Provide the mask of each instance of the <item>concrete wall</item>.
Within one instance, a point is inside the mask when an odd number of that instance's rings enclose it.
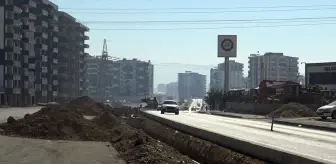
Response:
[[[266,104],[248,103],[244,103],[230,102],[226,102],[226,111],[230,112],[247,114],[264,115],[266,115],[275,110],[283,105],[284,104]],[[318,106],[319,105],[312,104],[305,104],[305,105],[313,110],[316,110]]]
[[[242,103],[230,102],[226,102],[226,107],[227,111],[238,113],[254,114],[259,115],[266,115],[280,107],[283,104],[266,104],[248,103]]]

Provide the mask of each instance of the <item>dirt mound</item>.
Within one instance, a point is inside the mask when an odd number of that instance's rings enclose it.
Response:
[[[52,139],[63,140],[77,140],[100,141],[108,141],[110,136],[108,132],[106,132],[90,121],[85,119],[81,113],[74,111],[69,110],[62,106],[57,107],[45,107],[35,113],[31,115],[27,115],[22,119],[20,119],[13,121],[13,119],[9,118],[7,123],[3,124],[0,124],[0,128],[4,130],[6,135],[22,136],[32,138]]]
[[[190,158],[181,154],[177,151],[171,147],[152,138],[142,131],[133,128],[118,118],[110,112],[106,112],[101,115],[93,119],[92,121],[100,126],[110,133],[111,137],[110,141],[112,144],[118,151],[124,160],[131,164],[148,164],[146,163],[154,164],[158,164],[167,163],[171,164],[186,163],[194,163]]]
[[[105,106],[104,104],[96,103],[94,100],[87,96],[83,96],[73,100],[66,104],[67,108],[78,111],[79,112],[85,115],[98,115],[104,111],[105,110],[104,106]]]
[[[283,118],[288,118],[305,117],[312,117],[316,116],[315,111],[314,111],[306,106],[298,103],[291,103],[283,105],[281,107],[267,115],[268,117]]]

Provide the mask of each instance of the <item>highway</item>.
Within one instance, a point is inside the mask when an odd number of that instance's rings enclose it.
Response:
[[[336,163],[336,133],[303,128],[283,125],[274,124],[274,131],[270,131],[271,125],[270,123],[259,121],[225,117],[195,113],[196,112],[180,112],[180,115],[170,114],[162,114],[158,111],[146,111],[147,113],[187,125],[219,134],[248,142],[277,150],[279,150],[309,158],[325,163]]]

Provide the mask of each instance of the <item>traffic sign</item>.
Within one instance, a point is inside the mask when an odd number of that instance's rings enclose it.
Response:
[[[237,35],[218,35],[218,57],[237,57]]]

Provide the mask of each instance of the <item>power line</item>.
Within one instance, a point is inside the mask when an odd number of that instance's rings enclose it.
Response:
[[[129,29],[125,28],[121,29],[115,29],[111,28],[105,29],[92,29],[90,30],[99,31],[165,31],[184,30],[213,30],[218,29],[237,28],[259,28],[278,27],[289,27],[293,26],[294,27],[303,26],[307,26],[326,25],[332,25],[336,24],[336,22],[334,23],[318,23],[312,24],[314,23],[308,24],[297,24],[279,25],[269,25],[251,26],[235,26],[217,27],[211,27],[205,28],[207,27],[197,28],[169,28],[161,29],[157,28],[149,29]]]
[[[158,11],[167,10],[219,10],[238,9],[268,9],[287,8],[302,8],[321,7],[336,7],[336,5],[335,4],[332,4],[328,5],[301,5],[283,6],[264,6],[246,7],[233,7],[219,8],[215,7],[203,8],[122,8],[124,9],[118,8],[61,8],[59,9],[66,10],[92,10],[90,11],[97,10],[105,10],[124,11],[129,11],[127,10],[134,11],[155,11],[160,10]]]
[[[268,21],[278,21],[297,20],[315,20],[332,19],[336,19],[336,17],[306,17],[304,18],[288,18],[270,19],[235,19],[217,20],[168,20],[160,21],[162,20],[150,21],[151,20],[145,21],[81,21],[81,23],[97,23],[101,24],[103,23],[122,24],[131,24],[152,23],[192,23],[211,22],[249,22]]]
[[[127,12],[100,12],[74,11],[68,11],[72,13],[89,14],[96,14],[115,15],[130,15],[149,14],[211,14],[230,13],[246,13],[265,12],[279,12],[298,11],[311,11],[330,10],[335,10],[336,8],[336,7],[328,7],[326,8],[314,8],[294,9],[290,9],[262,10],[230,10],[206,11],[173,11],[169,12],[155,11],[148,12],[148,11],[143,12],[145,11],[138,12],[140,11],[134,12],[135,11]]]

